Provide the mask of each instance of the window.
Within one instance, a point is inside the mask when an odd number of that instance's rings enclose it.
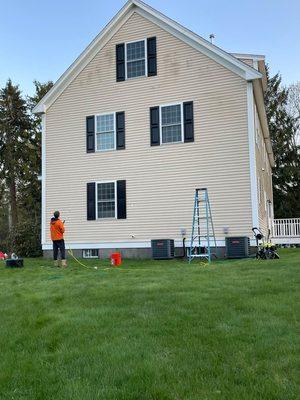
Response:
[[[96,116],[96,147],[97,151],[111,150],[115,149],[115,113],[109,114],[102,114]]]
[[[83,258],[98,258],[99,254],[98,256],[98,249],[87,249],[83,250],[82,254]]]
[[[160,106],[161,118],[160,117],[161,124],[161,143],[171,143],[182,142],[183,140],[182,136],[183,132],[182,123],[182,104],[177,104],[173,105]]]
[[[258,178],[258,202],[261,203],[261,181],[259,177]]]
[[[102,183],[97,183],[97,219],[106,218],[116,218],[116,182],[104,182]]]
[[[131,42],[126,44],[126,57],[127,79],[142,76],[147,76],[146,65],[146,40],[141,40],[143,41]]]

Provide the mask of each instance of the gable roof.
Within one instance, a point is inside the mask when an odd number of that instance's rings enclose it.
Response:
[[[246,80],[251,80],[258,79],[262,77],[261,73],[250,66],[247,65],[232,55],[228,53],[196,34],[139,0],[129,0],[88,46],[57,81],[52,88],[33,109],[33,113],[44,113],[55,101],[60,95],[85,67],[105,45],[110,39],[129,18],[135,12],[141,15],[199,51],[217,62]]]

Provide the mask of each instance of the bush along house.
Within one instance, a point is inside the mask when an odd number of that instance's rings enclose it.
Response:
[[[208,188],[219,252],[224,250],[226,236],[253,236],[251,230],[254,225],[267,233],[273,212],[272,179],[273,156],[264,105],[264,94],[266,79],[264,56],[248,54],[229,54],[139,0],[130,0],[124,6],[67,70],[35,108],[34,112],[42,116],[42,244],[45,256],[50,251],[49,220],[54,210],[59,209],[66,222],[66,241],[76,254],[91,257],[106,256],[117,248],[126,257],[151,257],[151,239],[174,239],[176,248],[182,247],[182,236],[186,235],[188,245],[192,224],[194,194],[196,187]]]

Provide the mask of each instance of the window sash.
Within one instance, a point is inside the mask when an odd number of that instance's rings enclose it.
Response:
[[[113,113],[109,113],[99,114],[95,116],[95,137],[96,151],[105,151],[116,150],[116,114],[114,111]],[[98,118],[104,117],[106,116],[113,116],[113,130],[108,130],[102,131],[98,130]],[[99,148],[98,143],[98,136],[100,135],[109,134],[107,133],[112,133],[113,135],[113,146],[112,146],[108,148]]]
[[[184,131],[183,110],[183,103],[175,103],[173,104],[168,104],[159,106],[159,111],[160,137],[160,143],[165,145],[166,144],[180,143],[184,142]],[[180,122],[176,123],[162,123],[162,119],[163,109],[167,107],[172,107],[175,106],[180,106]],[[180,126],[181,138],[180,140],[176,141],[163,141],[163,128],[168,127],[170,126]]]
[[[126,80],[128,79],[132,79],[137,78],[143,76],[148,76],[147,63],[147,39],[142,39],[144,40],[138,40],[130,42],[126,42],[125,45],[125,74]],[[128,61],[127,52],[127,48],[128,44],[138,43],[143,41],[144,43],[144,57],[142,58],[137,58],[129,60]],[[145,73],[143,75],[131,76],[133,77],[128,77],[128,64],[133,63],[138,61],[144,61],[144,69]]]
[[[116,197],[117,193],[116,186],[116,181],[105,181],[103,182],[97,182],[96,185],[96,219],[102,219],[117,218],[117,201]],[[99,189],[98,189],[100,185],[104,185],[105,184],[113,184],[113,197],[104,199],[99,199],[99,194],[98,196]],[[105,216],[99,216],[99,204],[103,204],[113,203],[114,209],[113,215]]]

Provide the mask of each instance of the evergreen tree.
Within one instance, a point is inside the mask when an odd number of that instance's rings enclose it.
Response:
[[[15,228],[18,222],[18,206],[17,202],[18,192],[18,183],[23,180],[29,169],[28,162],[29,153],[27,144],[29,143],[31,124],[29,114],[28,115],[26,101],[24,100],[18,87],[13,85],[10,79],[6,83],[6,87],[0,90],[0,179],[5,189],[7,189],[10,208],[9,212],[11,216],[11,228]]]
[[[30,134],[30,156],[28,160],[30,167],[30,173],[27,177],[27,180],[22,182],[22,196],[21,200],[22,208],[29,212],[31,211],[32,215],[37,223],[40,219],[41,191],[41,185],[39,179],[38,179],[41,174],[41,138],[42,134],[41,129],[41,117],[32,113],[32,110],[35,106],[53,86],[53,83],[50,81],[44,84],[34,80],[35,88],[35,94],[27,99],[28,108],[30,112],[31,127]]]
[[[0,235],[0,244],[1,250],[9,251],[13,249],[17,254],[25,256],[40,255],[40,225],[41,203],[41,185],[38,178],[41,172],[41,118],[32,114],[33,108],[52,86],[52,81],[44,84],[35,81],[36,93],[25,100],[22,96],[18,86],[14,86],[9,79],[7,84],[0,92],[0,180],[1,184],[0,191],[0,216],[1,220]]]
[[[267,69],[268,87],[265,99],[266,109],[276,166],[273,172],[274,213],[276,218],[300,217],[300,154],[296,139],[298,123],[298,120],[288,112],[287,108],[288,96],[288,90],[282,87],[281,82],[281,76],[277,74],[271,78]]]

